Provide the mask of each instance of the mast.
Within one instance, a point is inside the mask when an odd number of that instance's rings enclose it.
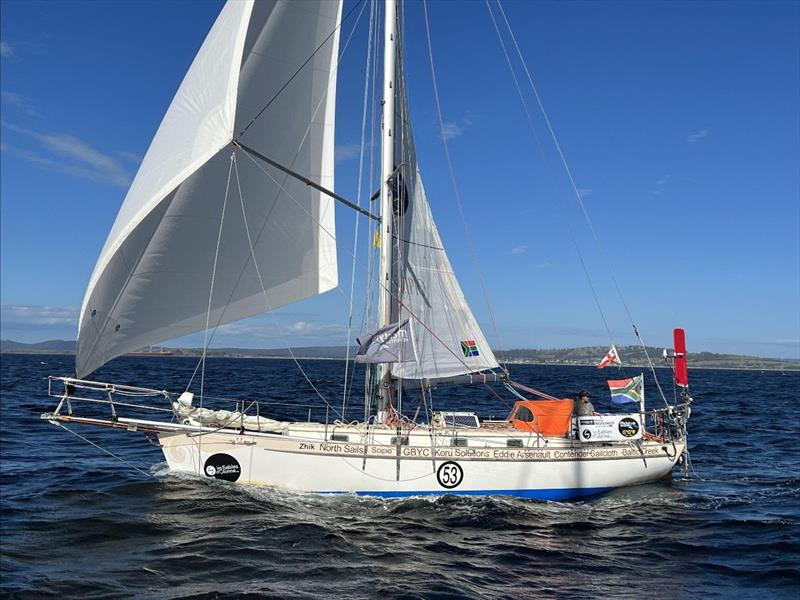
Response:
[[[380,200],[380,248],[378,318],[378,327],[381,328],[391,323],[392,285],[391,277],[393,236],[392,237],[393,201],[390,180],[394,171],[394,139],[397,39],[396,27],[397,21],[397,7],[396,0],[385,0],[383,86],[381,143]],[[389,387],[384,385],[389,376],[389,364],[380,364],[376,368],[373,393],[378,400],[378,421],[382,423],[388,401]]]
[[[373,364],[366,374],[365,418],[369,419],[377,407],[376,422],[394,421],[389,413],[393,409],[401,411],[402,395],[406,388],[429,387],[437,382],[470,383],[474,374],[482,373],[480,378],[495,377],[495,373],[483,373],[499,368],[498,363],[465,298],[444,248],[425,192],[417,163],[404,86],[403,55],[402,0],[384,0],[384,49],[382,113],[380,135],[381,154],[379,183],[380,227],[376,240],[379,250],[378,286],[376,302],[378,331],[384,330],[396,323],[408,321],[402,335],[408,337],[410,354],[389,363]]]

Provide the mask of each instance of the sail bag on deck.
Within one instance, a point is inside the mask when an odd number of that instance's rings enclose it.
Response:
[[[335,80],[341,1],[307,0],[300,2],[239,0],[226,3],[194,60],[163,119],[123,203],[91,277],[81,311],[76,362],[77,376],[84,376],[118,355],[150,345],[250,316],[327,291],[338,285],[333,200],[296,180],[257,163],[243,152],[237,152],[236,167],[232,167],[233,138],[328,188],[333,189]],[[255,268],[244,220],[249,227],[259,273]]]

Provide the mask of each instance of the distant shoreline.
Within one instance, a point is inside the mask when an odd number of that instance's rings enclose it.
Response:
[[[689,361],[689,369],[702,370],[764,371],[781,372],[800,372],[800,364],[788,366],[756,366],[752,367],[738,366],[724,366],[692,365],[690,354]],[[596,367],[596,362],[547,362],[528,360],[511,359],[502,362],[515,365],[527,365],[561,367],[569,366],[582,367]],[[221,359],[275,360],[293,360],[292,356],[268,355],[248,355],[218,354],[212,350],[206,358]],[[134,355],[122,355],[123,358],[163,359],[184,358],[197,358],[202,356],[198,353],[159,353],[155,352],[150,356],[145,353],[138,353]],[[69,352],[49,351],[1,350],[0,354],[39,356],[73,356],[76,354]],[[311,361],[345,361],[345,357],[328,357],[295,355],[296,360]],[[623,365],[628,368],[635,368],[647,369],[651,367],[640,363]],[[661,364],[653,364],[656,369],[669,369],[669,366]],[[781,359],[763,359],[779,362]]]

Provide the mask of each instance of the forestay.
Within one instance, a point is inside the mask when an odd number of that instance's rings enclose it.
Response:
[[[77,376],[84,376],[120,354],[204,329],[211,296],[210,326],[227,323],[327,291],[337,285],[337,273],[333,200],[294,179],[257,164],[239,151],[237,169],[231,169],[232,141],[237,135],[244,144],[332,190],[336,67],[341,1],[307,0],[301,2],[244,0],[227,2],[181,84],[153,140],[121,208],[95,268],[81,309],[76,366]],[[245,233],[242,201],[268,300],[264,298]]]
[[[431,212],[417,163],[408,110],[402,65],[400,61],[396,105],[399,109],[393,130],[397,170],[392,185],[394,199],[392,293],[399,300],[393,310],[393,321],[400,322],[409,318],[414,355],[391,366],[392,376],[401,379],[434,381],[499,367],[498,363],[465,298],[444,248]]]

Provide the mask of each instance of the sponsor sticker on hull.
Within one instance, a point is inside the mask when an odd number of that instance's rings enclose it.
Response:
[[[636,437],[640,429],[638,421],[628,417],[621,419],[618,423],[618,431],[624,438],[631,439]]]
[[[205,462],[204,467],[204,473],[206,476],[233,482],[237,481],[241,474],[241,467],[238,461],[233,457],[227,454],[221,453],[211,455]]]
[[[590,417],[578,417],[578,427],[580,440],[587,442],[602,442],[625,441],[640,439],[642,435],[639,413],[633,414],[611,415],[594,415]]]

